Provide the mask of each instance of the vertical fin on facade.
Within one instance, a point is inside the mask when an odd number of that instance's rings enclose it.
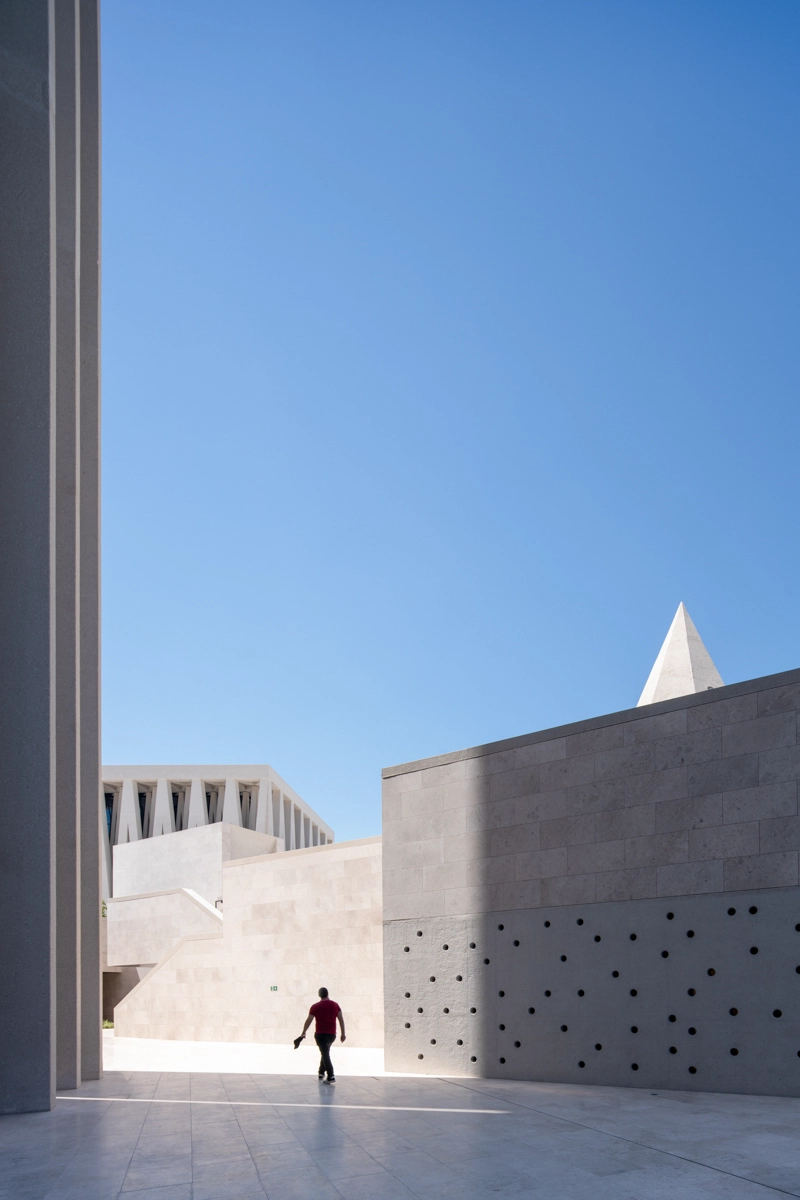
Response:
[[[681,602],[640,697],[637,707],[723,686],[723,682],[685,607]]]

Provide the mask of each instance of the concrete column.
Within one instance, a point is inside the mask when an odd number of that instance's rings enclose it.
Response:
[[[79,437],[78,460],[79,482],[79,648],[80,739],[79,744],[80,899],[81,1075],[85,1081],[102,1077],[102,980],[100,954],[101,834],[105,821],[101,781],[100,702],[100,364],[99,331],[100,307],[100,137],[99,0],[79,0],[78,70],[80,109],[79,180]]]
[[[255,830],[261,833],[273,834],[273,820],[271,782],[269,779],[259,779],[258,784],[258,791]]]
[[[224,823],[241,826],[242,822],[241,806],[239,796],[239,789],[238,782],[234,779],[226,779],[225,784],[222,818]]]
[[[186,824],[186,829],[208,824],[208,817],[206,805],[205,786],[202,780],[198,779],[191,780],[188,805],[189,809]]]
[[[126,778],[122,784],[118,827],[117,844],[124,844],[142,839],[141,814],[138,801],[138,789],[135,781]]]
[[[151,831],[151,836],[158,836],[175,831],[175,824],[171,785],[167,779],[158,779],[154,801]]]
[[[274,830],[274,834],[284,842],[284,849],[288,849],[288,845],[286,841],[285,814],[282,792],[278,789],[274,789],[272,793],[273,799],[273,823],[275,820],[275,805],[277,802],[277,824]]]
[[[79,150],[77,14],[75,0],[63,0],[54,6],[55,32],[56,312],[55,499],[54,551],[55,555],[55,684],[57,1048],[57,1088],[76,1088],[80,1083],[80,829],[78,813],[79,734],[78,659],[80,650],[78,636],[78,517],[79,495],[78,464],[78,344],[79,322],[78,294],[79,226],[78,154]]]
[[[0,7],[0,208],[0,396],[0,556],[4,574],[0,591],[0,657],[7,686],[0,689],[0,792],[3,796],[3,844],[7,848],[0,873],[0,910],[3,914],[4,971],[0,971],[0,1113],[46,1110],[52,1106],[55,1085],[54,852],[53,671],[51,525],[54,502],[51,451],[55,361],[51,332],[55,263],[53,240],[54,198],[51,69],[52,38],[47,0],[6,0]]]

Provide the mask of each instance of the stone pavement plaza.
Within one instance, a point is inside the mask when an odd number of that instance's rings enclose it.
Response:
[[[318,1084],[315,1075],[111,1070],[103,1078],[63,1095],[52,1112],[0,1117],[0,1199],[12,1200],[255,1200],[481,1200],[485,1197],[540,1197],[544,1200],[690,1200],[713,1197],[746,1200],[800,1194],[800,1099],[779,1098],[428,1077],[341,1074],[333,1087]]]

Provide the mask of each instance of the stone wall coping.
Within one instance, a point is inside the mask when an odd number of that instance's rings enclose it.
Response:
[[[343,842],[332,842],[322,846],[307,847],[281,853],[260,855],[247,858],[240,858],[228,860],[222,863],[223,870],[264,861],[272,863],[280,863],[295,857],[310,855],[328,851],[355,848],[379,843],[383,840],[381,835]]]
[[[384,768],[381,777],[386,779],[405,774],[523,747],[597,729],[744,695],[800,682],[800,668],[741,682],[640,707],[620,711],[531,733]]]
[[[105,903],[107,907],[128,902],[154,898],[176,894],[183,894],[205,912],[213,916],[222,922],[224,916],[203,897],[193,889],[185,888],[172,888],[163,890],[108,898]]]

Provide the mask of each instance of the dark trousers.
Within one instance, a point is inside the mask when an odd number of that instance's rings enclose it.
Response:
[[[336,1037],[336,1034],[315,1034],[315,1041],[320,1051],[321,1055],[319,1070],[320,1075],[327,1073],[328,1078],[334,1078],[334,1070],[330,1056],[330,1048]]]

